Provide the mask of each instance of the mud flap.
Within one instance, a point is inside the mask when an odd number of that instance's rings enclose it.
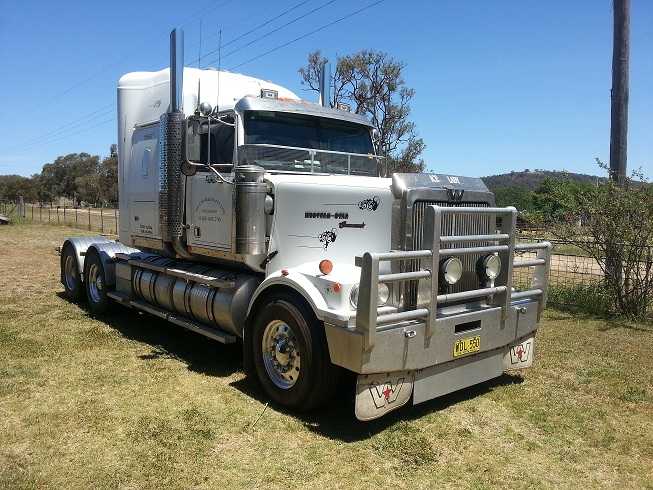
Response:
[[[504,354],[503,363],[505,370],[514,369],[522,369],[531,367],[535,353],[534,348],[534,336],[529,336],[518,340],[517,343],[510,345]]]
[[[393,410],[405,405],[410,399],[412,393],[415,375],[413,371],[399,371],[399,372],[359,375],[357,379],[355,405],[355,415],[358,420],[367,421],[380,417]]]

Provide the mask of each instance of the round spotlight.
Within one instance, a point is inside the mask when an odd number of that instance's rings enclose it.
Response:
[[[379,283],[378,288],[377,302],[377,306],[385,306],[390,298],[390,291],[387,285],[383,283]],[[351,290],[350,295],[350,300],[351,306],[355,309],[357,309],[359,297],[359,285],[355,285]]]
[[[501,261],[499,256],[495,254],[483,257],[479,262],[479,273],[489,280],[493,280],[497,278],[501,271]]]
[[[460,259],[456,257],[451,257],[442,261],[440,265],[440,273],[441,277],[447,284],[452,285],[456,283],[461,279],[463,272],[463,267],[462,263]]]
[[[199,110],[202,115],[207,116],[212,112],[212,107],[210,103],[206,102],[202,102],[199,107]]]
[[[350,295],[350,300],[351,306],[355,309],[357,309],[358,303],[359,290],[359,286],[355,285],[351,290]]]
[[[390,291],[388,286],[384,283],[379,283],[378,288],[378,306],[382,306],[386,305],[389,299],[390,295]]]

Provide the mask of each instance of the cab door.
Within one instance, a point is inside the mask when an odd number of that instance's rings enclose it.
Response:
[[[133,134],[129,171],[129,217],[131,234],[155,238],[160,238],[159,221],[159,174],[158,123],[144,127],[136,128]]]

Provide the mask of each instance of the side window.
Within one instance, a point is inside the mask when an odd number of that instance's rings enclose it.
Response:
[[[149,175],[149,168],[151,160],[152,150],[151,148],[147,147],[145,147],[143,152],[143,156],[141,162],[141,176],[146,177]]]

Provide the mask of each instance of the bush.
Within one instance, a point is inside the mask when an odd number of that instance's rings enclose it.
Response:
[[[593,283],[589,284],[563,285],[550,286],[548,290],[548,302],[551,304],[573,308],[592,315],[605,316],[609,315],[613,310],[613,306],[610,293],[603,283]]]
[[[644,318],[653,304],[653,187],[646,182],[641,172],[636,172],[621,185],[609,180],[599,183],[594,187],[579,188],[570,193],[568,186],[560,185],[551,189],[550,196],[565,212],[553,225],[551,232],[563,242],[575,246],[597,261],[604,275],[603,286],[607,293],[611,311],[632,318]],[[604,164],[597,162],[605,169]]]

